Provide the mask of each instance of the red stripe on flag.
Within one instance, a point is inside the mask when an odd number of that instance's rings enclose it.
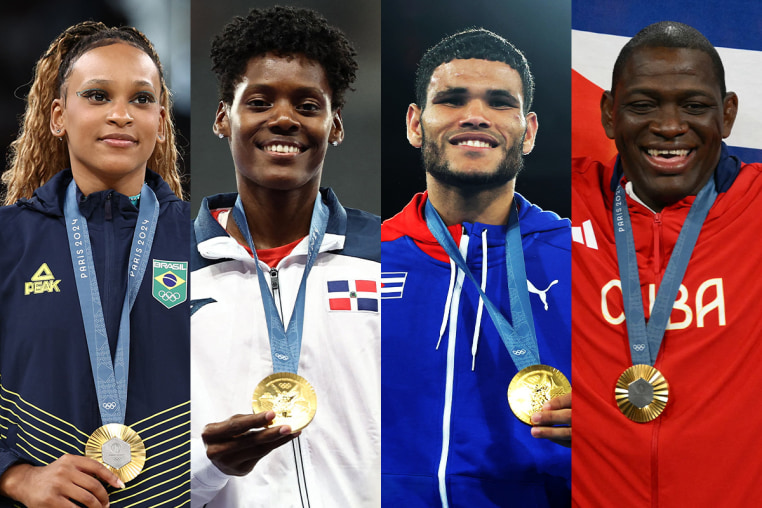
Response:
[[[376,292],[376,282],[371,280],[356,280],[356,290],[359,292]]]
[[[351,310],[351,302],[349,298],[334,298],[329,300],[329,306],[331,310]]]
[[[605,163],[611,160],[617,153],[614,142],[607,137],[601,123],[600,101],[603,93],[602,89],[576,71],[572,70],[572,157],[587,157]]]

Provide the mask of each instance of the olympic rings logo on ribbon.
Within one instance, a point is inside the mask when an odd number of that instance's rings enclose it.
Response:
[[[176,301],[182,297],[177,293],[170,292],[168,291],[160,290],[158,293],[159,297],[166,301],[172,301],[172,302]]]
[[[275,355],[279,360],[286,361],[289,359],[289,356],[281,353],[276,353]]]
[[[645,344],[634,344],[632,348],[636,351],[644,351],[645,347]]]
[[[527,350],[523,349],[519,349],[521,350],[512,350],[512,352],[513,354],[518,356],[523,355],[527,353]]]
[[[103,408],[108,410],[112,410],[116,409],[117,406],[116,402],[107,402],[102,404]]]

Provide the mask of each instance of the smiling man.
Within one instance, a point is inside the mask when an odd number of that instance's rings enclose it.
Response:
[[[567,379],[558,372],[570,374],[570,222],[531,204],[513,190],[525,156],[533,149],[538,127],[537,116],[531,110],[535,84],[525,56],[509,42],[488,30],[475,29],[453,34],[430,49],[420,62],[416,78],[416,101],[407,110],[407,136],[411,145],[421,149],[427,187],[403,211],[382,225],[383,338],[382,359],[382,481],[384,506],[562,506],[570,503],[570,451],[554,442],[571,445],[571,399]]]
[[[756,495],[762,460],[748,453],[757,441],[762,412],[751,402],[762,379],[762,347],[758,303],[762,297],[758,257],[742,252],[758,250],[756,227],[761,216],[762,166],[742,163],[729,154],[722,140],[730,135],[739,104],[735,93],[726,91],[723,66],[717,51],[703,35],[688,25],[662,21],[644,28],[624,46],[615,64],[611,90],[604,93],[600,105],[605,133],[615,141],[619,156],[607,164],[585,159],[575,160],[573,178],[573,303],[573,342],[575,394],[574,503],[579,506],[740,506]]]

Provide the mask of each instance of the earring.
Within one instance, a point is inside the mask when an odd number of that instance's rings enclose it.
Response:
[[[224,134],[220,133],[219,132],[218,136],[221,140],[222,139],[225,137]]]
[[[61,129],[57,129],[56,132],[59,133],[61,132]]]
[[[339,145],[338,141],[335,141],[331,142],[332,146],[337,147]]]

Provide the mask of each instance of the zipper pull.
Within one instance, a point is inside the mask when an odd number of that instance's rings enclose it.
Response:
[[[278,273],[277,269],[271,267],[270,272],[272,288],[273,291],[277,291],[279,288]]]
[[[105,219],[108,220],[112,220],[112,203],[111,199],[112,195],[110,192],[106,197],[106,200],[104,205],[105,213]]]

